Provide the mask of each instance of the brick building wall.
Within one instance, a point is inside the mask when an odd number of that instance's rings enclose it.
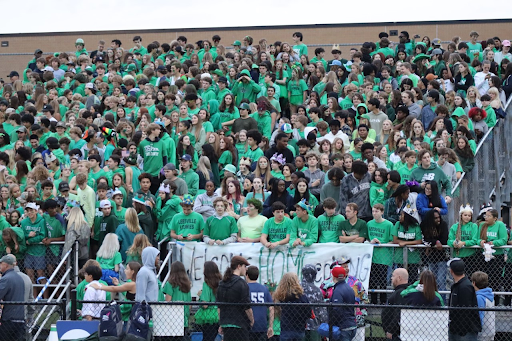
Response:
[[[469,40],[469,32],[475,30],[480,33],[480,40],[488,39],[498,35],[502,40],[512,38],[512,20],[506,20],[461,21],[404,23],[346,24],[293,26],[222,28],[201,29],[129,31],[118,31],[50,33],[10,34],[0,35],[0,42],[8,42],[8,47],[0,47],[0,77],[8,81],[6,75],[12,70],[22,71],[30,60],[35,49],[40,48],[46,53],[52,53],[58,51],[74,51],[74,43],[77,38],[83,38],[89,51],[95,50],[100,39],[104,39],[109,47],[111,39],[120,39],[123,43],[122,47],[126,49],[133,47],[132,39],[134,35],[142,36],[144,47],[150,42],[156,40],[162,43],[171,41],[182,35],[186,36],[191,43],[201,39],[210,39],[215,34],[219,34],[222,38],[221,43],[225,46],[230,46],[234,40],[241,40],[247,35],[253,36],[256,45],[259,39],[264,38],[270,43],[277,40],[292,43],[291,34],[296,31],[301,31],[304,36],[304,43],[308,45],[319,44],[326,44],[326,59],[330,58],[330,44],[358,44],[367,41],[377,41],[379,32],[384,31],[396,30],[400,31],[407,30],[412,38],[416,33],[422,37],[426,35],[433,39],[437,37],[444,41],[450,41],[452,37],[459,36],[464,40]],[[350,46],[342,46],[343,56],[347,56]],[[311,59],[314,55],[314,47],[309,47],[309,54]],[[393,41],[398,41],[398,37],[389,37]]]

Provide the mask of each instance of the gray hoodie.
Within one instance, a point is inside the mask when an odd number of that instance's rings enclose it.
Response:
[[[158,293],[159,291],[157,278],[156,274],[156,270],[155,261],[160,252],[159,250],[153,247],[146,247],[142,252],[141,256],[143,265],[140,269],[137,275],[136,280],[136,294],[135,301],[142,302],[140,301],[154,302],[158,301]]]
[[[355,203],[359,206],[358,217],[361,218],[367,218],[372,217],[372,209],[370,205],[369,194],[371,179],[370,173],[366,173],[360,181],[356,179],[352,173],[344,177],[341,183],[339,205],[341,214],[345,215],[345,211],[347,203]]]

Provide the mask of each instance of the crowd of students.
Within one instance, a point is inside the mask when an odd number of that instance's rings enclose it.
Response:
[[[472,207],[460,207],[460,221],[449,228],[444,221],[448,205],[457,192],[451,190],[463,172],[472,171],[477,142],[505,116],[505,101],[512,91],[510,41],[495,37],[478,42],[478,32],[471,32],[467,43],[457,36],[447,45],[426,36],[418,41],[403,30],[395,44],[382,32],[377,43],[367,42],[344,58],[338,45],[332,46],[328,60],[324,48],[316,48],[311,60],[301,32],[292,33],[293,43],[258,41],[249,36],[226,49],[218,35],[190,44],[183,35],[169,43],[151,42],[144,48],[141,36],[134,36],[132,49],[115,38],[109,47],[101,40],[96,51],[88,51],[82,38],[76,40],[75,51],[46,55],[38,48],[24,70],[12,71],[0,90],[0,227],[2,231],[2,251],[13,254],[32,281],[42,283],[75,241],[79,242],[80,265],[88,279],[101,280],[115,290],[118,278],[131,279],[142,264],[155,268],[155,254],[145,261],[141,251],[164,240],[203,241],[211,245],[260,242],[269,249],[283,245],[307,247],[314,243],[397,243],[401,249],[375,247],[370,288],[386,288],[391,267],[404,264],[402,246],[428,244],[424,251],[408,248],[408,265],[412,279],[418,277],[421,263],[433,270],[442,289],[446,286],[446,254],[443,245],[454,247],[458,256],[465,259],[472,271],[484,266],[493,288],[510,289],[510,262],[503,249],[497,249],[490,262],[469,246],[496,247],[510,243],[506,226],[498,220],[498,211],[486,206],[475,225]],[[102,274],[89,267],[96,259]],[[175,287],[166,285],[166,293],[172,298]],[[133,286],[123,284],[123,290],[133,294]],[[65,241],[63,250],[51,242]]]

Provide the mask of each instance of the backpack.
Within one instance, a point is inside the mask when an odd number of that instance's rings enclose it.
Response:
[[[128,323],[126,335],[123,341],[140,341],[151,340],[151,334],[150,329],[149,322],[152,317],[152,309],[145,301],[137,303],[133,306]]]
[[[98,333],[100,341],[116,341],[121,340],[123,332],[123,324],[122,317],[119,304],[118,306],[115,301],[113,301],[105,306],[102,310],[100,314],[99,332]]]

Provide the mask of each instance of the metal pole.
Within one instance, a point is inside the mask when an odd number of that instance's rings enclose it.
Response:
[[[73,320],[77,320],[77,293],[76,289],[72,289],[74,290],[71,290],[71,310],[70,319]]]
[[[79,268],[79,245],[78,241],[76,241],[74,246],[75,248],[75,258],[74,263],[75,267],[74,276],[74,283],[75,287],[78,286],[78,273],[80,269]]]

